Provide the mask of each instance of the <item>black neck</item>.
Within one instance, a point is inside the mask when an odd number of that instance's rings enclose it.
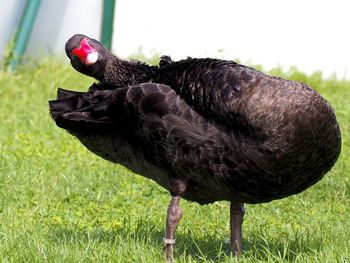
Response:
[[[116,57],[112,57],[114,58],[109,60],[106,64],[104,74],[96,79],[106,83],[118,86],[124,86],[138,84],[147,82],[151,82],[154,78],[156,74],[158,67],[145,64],[141,62],[135,61],[128,61],[122,60]]]

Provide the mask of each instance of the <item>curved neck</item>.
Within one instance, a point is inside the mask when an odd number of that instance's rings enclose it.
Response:
[[[158,67],[145,64],[141,62],[135,61],[128,61],[120,59],[118,57],[114,57],[108,60],[105,66],[104,74],[96,79],[101,81],[112,85],[119,86],[125,86],[137,84],[147,82],[151,82],[154,78],[156,74]]]

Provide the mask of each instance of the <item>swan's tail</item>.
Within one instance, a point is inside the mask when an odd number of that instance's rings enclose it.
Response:
[[[77,131],[78,132],[93,132],[95,129],[102,130],[111,126],[116,121],[113,121],[108,113],[108,109],[113,96],[113,90],[86,92],[79,92],[67,90],[59,88],[57,91],[57,99],[55,100],[49,101],[50,114],[58,126],[71,132]]]

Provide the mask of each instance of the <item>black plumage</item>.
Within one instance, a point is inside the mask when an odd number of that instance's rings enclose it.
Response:
[[[341,136],[334,112],[328,103],[315,91],[304,84],[270,76],[251,68],[229,61],[213,59],[188,59],[176,62],[167,57],[161,58],[159,67],[151,66],[138,62],[123,61],[113,55],[94,40],[90,42],[99,51],[99,58],[94,65],[81,65],[80,59],[71,55],[71,50],[79,45],[82,35],[76,35],[66,43],[66,51],[73,65],[78,71],[96,78],[102,83],[93,85],[88,93],[77,93],[59,90],[57,100],[50,102],[50,111],[57,124],[79,138],[84,145],[93,152],[110,161],[122,164],[133,171],[153,180],[170,191],[173,196],[168,212],[166,238],[167,256],[171,257],[175,229],[182,214],[178,208],[179,197],[202,204],[223,200],[231,201],[231,246],[234,253],[240,253],[242,249],[240,227],[243,216],[241,204],[266,202],[301,192],[321,179],[337,160],[341,146]]]

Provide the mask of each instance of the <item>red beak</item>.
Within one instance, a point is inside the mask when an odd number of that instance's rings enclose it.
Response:
[[[86,60],[87,56],[91,53],[96,51],[93,47],[89,45],[88,40],[87,38],[83,38],[80,43],[80,47],[78,48],[73,49],[71,53],[72,55],[76,56],[82,60]]]

